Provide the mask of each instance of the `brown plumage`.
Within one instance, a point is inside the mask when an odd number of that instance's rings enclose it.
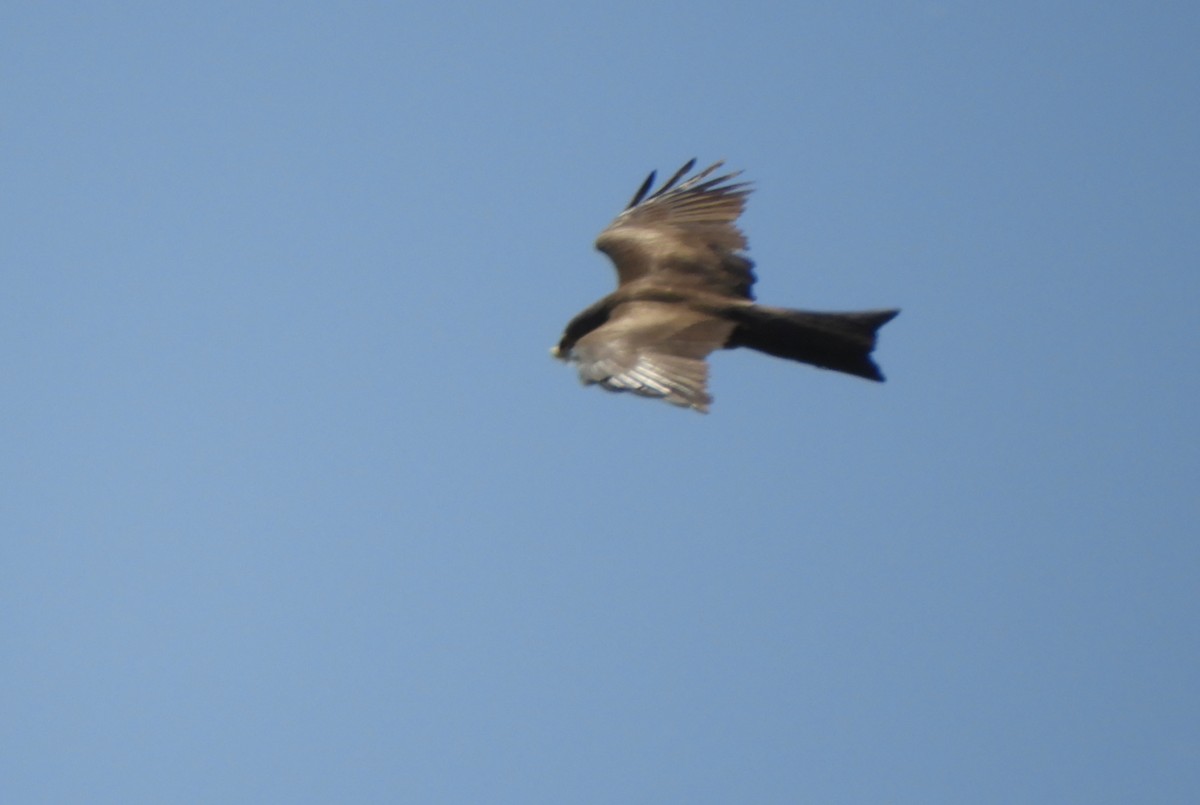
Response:
[[[753,296],[753,263],[742,254],[748,243],[736,224],[751,190],[749,183],[733,181],[741,172],[708,178],[724,164],[719,162],[680,182],[696,163],[693,158],[652,194],[655,173],[651,172],[626,209],[599,235],[595,246],[610,257],[618,274],[618,289],[581,312],[567,326],[552,355],[577,364],[582,382],[615,391],[628,391],[706,413],[712,400],[707,390],[707,356],[716,349],[742,347],[877,381],[885,379],[871,358],[878,328],[899,314],[895,309],[848,313],[820,313],[757,305]]]

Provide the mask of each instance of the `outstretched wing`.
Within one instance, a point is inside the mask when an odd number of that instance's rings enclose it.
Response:
[[[656,191],[650,192],[655,176],[653,171],[635,195],[630,204],[597,238],[596,247],[610,257],[616,267],[619,287],[637,280],[676,286],[681,285],[723,294],[752,299],[751,288],[755,280],[751,262],[738,252],[747,248],[747,240],[736,224],[751,190],[749,182],[734,182],[740,171],[710,178],[724,163],[718,162],[680,183],[696,163],[693,158]]]
[[[712,399],[707,390],[708,367],[705,359],[713,350],[724,347],[735,325],[727,321],[677,305],[657,302],[632,302],[619,305],[606,323],[581,338],[572,348],[569,357],[577,363],[581,380],[586,384],[599,384],[610,391],[626,391],[706,412]]]

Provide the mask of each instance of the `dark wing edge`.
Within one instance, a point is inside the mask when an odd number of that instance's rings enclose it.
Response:
[[[688,161],[657,189],[651,192],[657,172],[652,170],[617,220],[621,220],[638,207],[655,202],[666,202],[668,198],[674,199],[672,206],[680,206],[686,197],[693,201],[705,197],[735,198],[744,203],[744,199],[753,189],[753,182],[739,182],[727,184],[743,173],[738,170],[703,181],[725,164],[723,160],[717,161],[680,184],[680,180],[696,166],[696,157]]]
[[[657,172],[652,170],[625,209],[629,210],[637,206],[645,199],[654,182]],[[651,198],[661,195],[675,185],[678,180],[695,166],[697,159],[693,157],[682,167],[660,188],[655,192]]]

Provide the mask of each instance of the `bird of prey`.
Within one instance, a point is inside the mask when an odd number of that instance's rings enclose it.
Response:
[[[724,165],[720,161],[684,180],[697,161],[692,159],[652,193],[655,175],[652,171],[626,208],[599,236],[594,245],[615,263],[618,289],[585,309],[569,322],[558,344],[550,351],[556,358],[576,364],[583,383],[654,398],[706,413],[712,400],[707,388],[707,356],[718,348],[746,347],[776,356],[876,381],[885,380],[870,356],[876,341],[876,331],[900,312],[895,309],[835,313],[803,311],[755,304],[753,263],[743,254],[748,242],[736,224],[751,190],[749,182],[734,182],[741,172],[712,176]]]

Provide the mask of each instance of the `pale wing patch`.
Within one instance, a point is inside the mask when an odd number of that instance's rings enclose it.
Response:
[[[707,390],[708,367],[705,358],[712,351],[723,346],[734,326],[722,320],[671,305],[641,302],[623,306],[608,323],[588,334],[575,345],[570,356],[578,365],[581,380],[586,384],[598,384],[611,391],[629,392],[706,412],[712,399]]]
[[[598,384],[611,391],[630,392],[642,396],[661,399],[672,404],[706,412],[713,398],[706,392],[707,365],[704,360],[684,358],[645,351],[633,354],[629,360],[621,361],[608,357],[593,361],[588,360],[588,351],[576,349],[579,360],[580,378],[586,384]]]

